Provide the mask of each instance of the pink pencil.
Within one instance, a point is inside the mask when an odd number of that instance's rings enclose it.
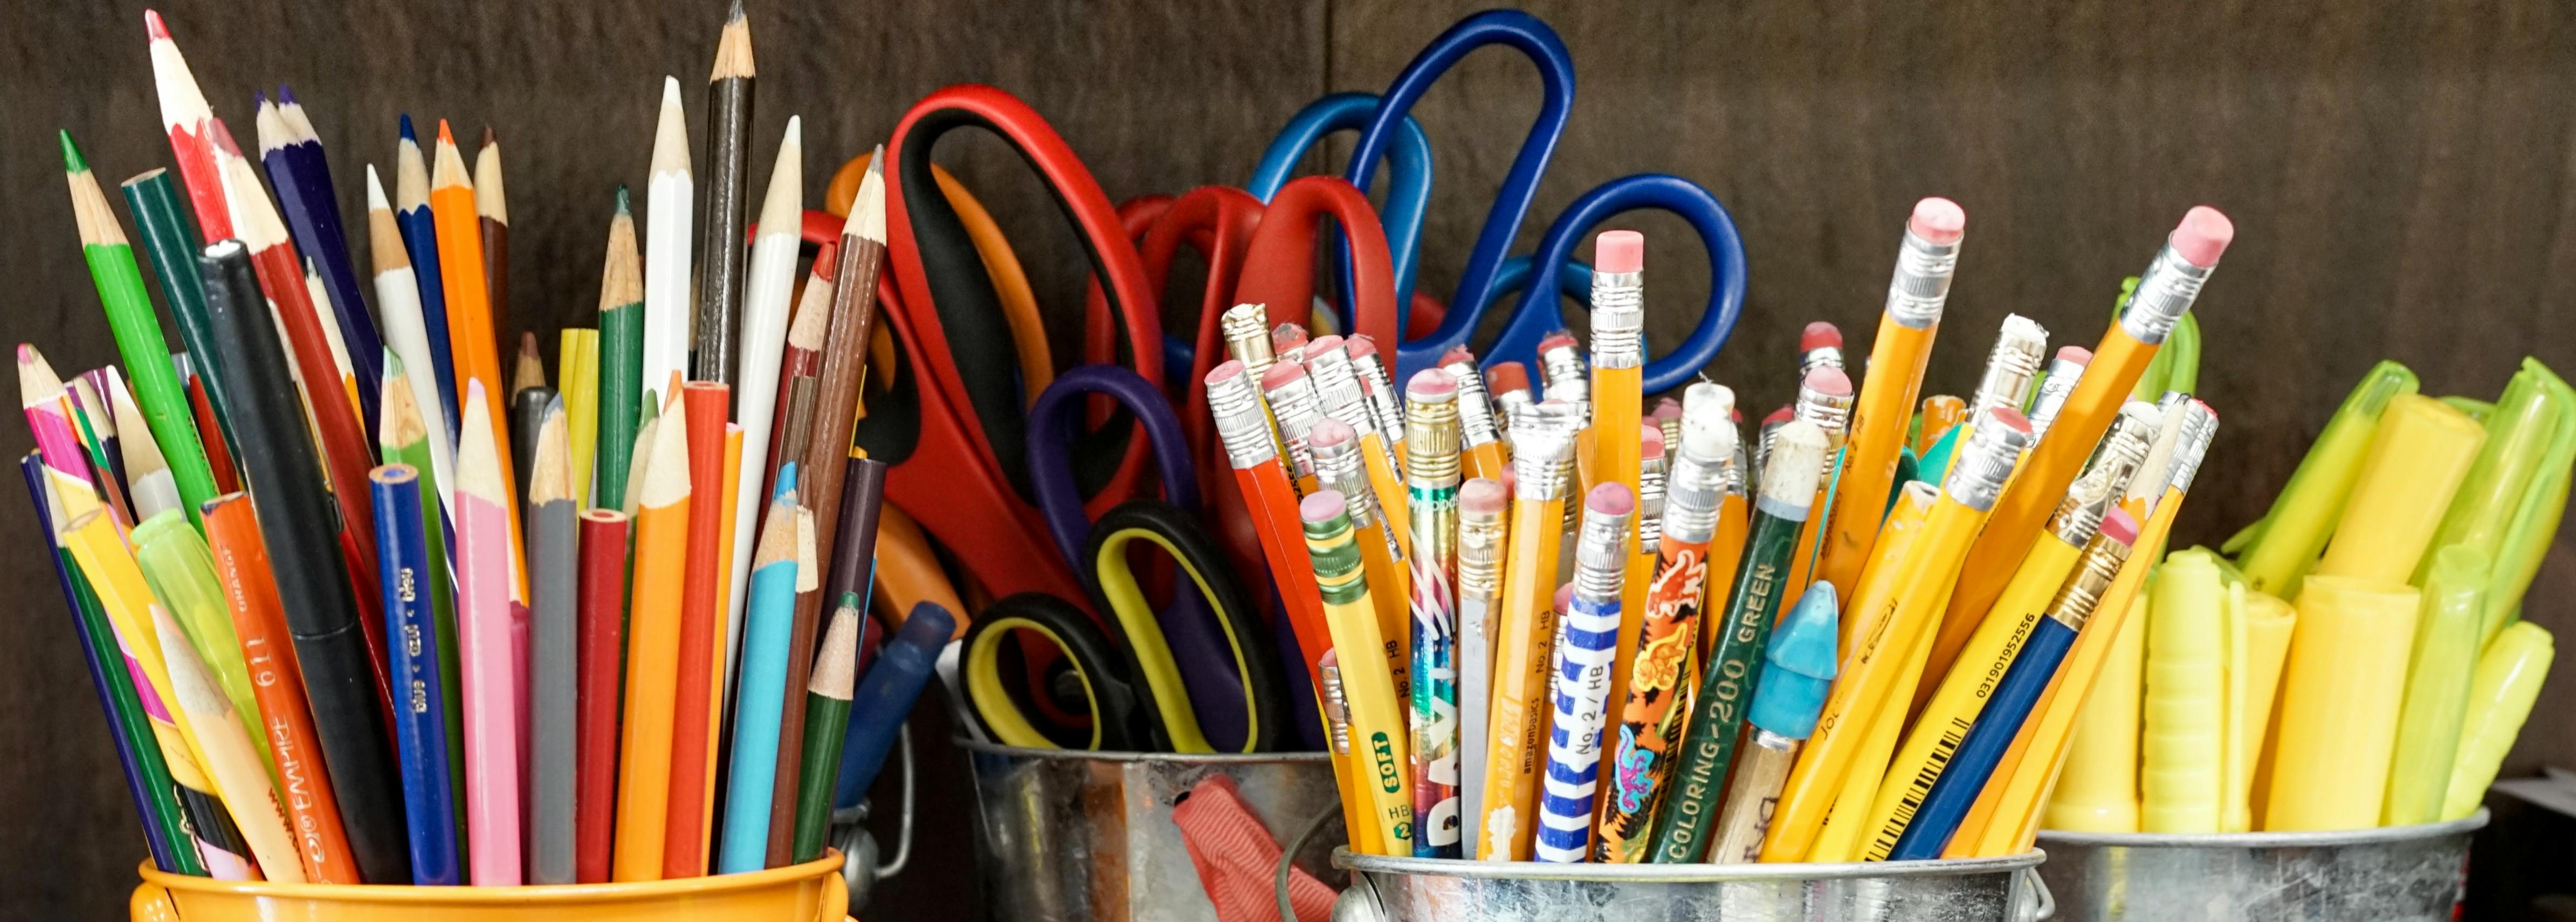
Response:
[[[23,411],[56,492],[66,507],[64,514],[73,518],[104,503],[72,420],[71,398],[61,379],[35,347],[23,343],[18,346],[18,375]],[[121,526],[130,525],[111,507]]]
[[[471,862],[471,883],[478,886],[513,886],[522,883],[519,732],[519,678],[515,666],[508,508],[488,409],[479,380],[468,384],[456,469],[455,512],[458,631],[460,636],[465,740],[466,810]]]

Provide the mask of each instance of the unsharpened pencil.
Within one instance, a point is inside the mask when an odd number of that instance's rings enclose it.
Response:
[[[228,491],[238,486],[224,482],[235,475],[228,463],[216,463],[216,455],[229,456],[229,404],[221,387],[218,357],[210,324],[206,317],[203,291],[195,260],[202,244],[192,223],[182,216],[178,193],[166,170],[156,168],[123,181],[120,187],[192,365],[198,370],[212,421],[198,420],[197,427],[218,484]]]
[[[370,475],[371,493],[377,505],[381,569],[389,632],[406,640],[393,657],[396,685],[404,690],[394,716],[415,885],[454,885],[460,883],[454,780],[449,768],[450,726],[445,702],[448,686],[440,663],[444,652],[428,585],[447,581],[444,568],[435,569],[429,549],[440,528],[423,509],[434,490],[424,489],[419,468],[398,462],[377,467]],[[387,433],[398,428],[419,429],[417,413],[386,422]],[[388,397],[408,401],[408,394],[388,388]]]
[[[441,679],[438,698],[444,720],[439,732],[451,742],[443,742],[450,791],[464,783],[464,752],[461,744],[453,741],[463,726],[458,631],[450,562],[449,519],[425,515],[424,551],[426,555],[427,599],[432,615],[432,643]],[[431,466],[434,438],[423,422],[422,406],[414,395],[422,390],[402,359],[389,353],[385,361],[387,377],[381,402],[388,417],[379,428],[385,442],[381,447],[385,463],[412,466],[426,496],[452,495],[452,488]],[[462,802],[449,796],[453,825],[463,824]],[[447,882],[455,882],[454,858],[448,858]],[[415,878],[427,877],[416,865]]]
[[[579,516],[579,676],[577,726],[575,834],[575,883],[606,883],[609,879],[617,789],[620,665],[624,653],[622,623],[626,614],[625,583],[630,520],[626,513],[604,506],[582,511]]]
[[[664,879],[704,875],[709,831],[705,825],[705,803],[713,779],[708,757],[718,737],[710,709],[723,656],[717,645],[722,634],[720,582],[723,560],[720,532],[730,515],[722,494],[709,491],[717,500],[706,505],[704,515],[693,507],[687,541],[678,641],[677,674],[672,710],[673,733],[668,825],[663,860]],[[714,485],[722,483],[728,388],[720,383],[693,381],[683,385],[679,413],[685,416],[688,448],[687,465],[690,483]]]

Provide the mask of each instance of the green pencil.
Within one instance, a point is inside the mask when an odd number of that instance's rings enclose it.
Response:
[[[1743,720],[1777,612],[1806,588],[1783,585],[1826,459],[1827,437],[1812,421],[1797,418],[1779,428],[1760,481],[1761,491],[1723,619],[1707,625],[1720,632],[1710,656],[1684,732],[1684,746],[1666,783],[1670,791],[1653,828],[1648,860],[1655,863],[1697,863],[1707,849]]]
[[[390,348],[385,349],[380,410],[384,417],[377,428],[383,461],[387,464],[409,464],[417,470],[421,495],[435,499],[440,493],[432,465],[427,429],[412,393],[405,366]],[[446,528],[440,524],[446,508],[433,501],[436,516],[424,530],[425,557],[428,567],[433,622],[444,694],[442,704],[448,727],[462,727],[459,639],[446,551]],[[464,746],[447,746],[453,790],[463,790]],[[459,828],[463,828],[464,797],[455,798]]]
[[[643,314],[640,262],[628,191],[620,186],[616,198],[616,210],[610,227],[601,288],[597,359],[597,429],[593,505],[619,508],[626,491],[642,403]]]
[[[187,351],[203,382],[209,404],[226,445],[236,458],[240,454],[231,430],[230,406],[211,322],[205,306],[202,282],[195,260],[203,244],[166,170],[155,169],[127,180],[120,186],[146,247],[147,254]],[[186,499],[193,521],[198,517],[201,499]],[[149,326],[158,342],[157,324]],[[130,367],[142,364],[128,359]]]
[[[840,601],[829,624],[808,688],[792,852],[792,861],[800,863],[819,857],[824,849],[855,681],[855,658],[859,644],[858,595],[850,592]]]

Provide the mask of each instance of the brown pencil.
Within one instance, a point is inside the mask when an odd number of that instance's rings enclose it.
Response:
[[[506,336],[510,328],[509,293],[509,223],[501,162],[501,154],[493,128],[486,124],[483,130],[473,173],[475,211],[480,232],[490,327],[495,337]]]
[[[818,382],[809,441],[798,460],[799,494],[805,507],[814,511],[817,560],[833,559],[842,508],[841,496],[859,395],[875,321],[876,293],[885,254],[885,195],[881,167],[885,158],[881,147],[874,154],[842,233],[831,315]],[[798,595],[795,622],[810,625],[818,622],[825,595],[818,591]]]

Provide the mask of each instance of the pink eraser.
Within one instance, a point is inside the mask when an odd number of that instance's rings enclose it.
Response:
[[[1507,464],[1502,467],[1496,480],[1503,488],[1507,496],[1515,492],[1517,488],[1517,477],[1511,466]]]
[[[1929,197],[1919,200],[1909,219],[1908,230],[1916,236],[1936,245],[1945,245],[1957,242],[1963,235],[1965,218],[1963,209],[1953,201],[1939,197]]]
[[[1613,230],[1602,232],[1595,240],[1594,271],[1606,273],[1625,273],[1641,271],[1642,267],[1644,241],[1641,233],[1631,230]]]
[[[1344,339],[1344,346],[1346,354],[1355,359],[1365,356],[1376,354],[1378,350],[1374,343],[1373,338],[1365,334],[1358,334],[1354,333]]]
[[[1345,341],[1342,336],[1328,335],[1311,339],[1306,346],[1306,354],[1311,356],[1323,353],[1344,345]]]
[[[2027,435],[2032,428],[2026,416],[2019,411],[2008,407],[1996,407],[1989,411],[1990,418],[1986,425],[2000,425]]]
[[[1807,374],[1801,384],[1802,389],[1815,391],[1832,396],[1847,396],[1853,393],[1851,383],[1845,371],[1825,365]]]
[[[1839,349],[1844,343],[1842,333],[1836,325],[1825,321],[1816,321],[1808,324],[1802,331],[1799,342],[1799,352],[1806,352],[1821,348],[1831,347]]]
[[[1662,428],[1650,421],[1640,424],[1641,455],[1659,457],[1664,454],[1665,446]]]
[[[1260,382],[1265,393],[1290,384],[1305,377],[1306,373],[1302,365],[1295,362],[1278,362],[1266,369]]]
[[[1554,610],[1561,612],[1570,610],[1574,589],[1573,584],[1569,582],[1559,587],[1554,596],[1553,602]]]
[[[1625,483],[1611,482],[1597,485],[1588,492],[1584,508],[1591,513],[1601,515],[1625,515],[1634,511],[1635,498]]]
[[[1455,393],[1457,386],[1455,377],[1448,372],[1437,367],[1420,371],[1408,381],[1406,392],[1408,396],[1431,398],[1444,397]]]
[[[1217,365],[1208,372],[1204,379],[1205,383],[1212,386],[1219,382],[1229,380],[1244,374],[1246,369],[1242,361],[1230,359]]]
[[[2092,351],[2079,345],[2069,344],[2057,351],[2055,358],[2059,361],[2068,362],[2080,365],[2088,365],[2093,357]]]
[[[1502,512],[1507,503],[1509,491],[1499,480],[1486,478],[1472,478],[1463,483],[1458,496],[1459,508],[1463,513],[1498,514]]]
[[[1577,346],[1577,341],[1570,331],[1560,330],[1543,337],[1535,349],[1538,354],[1543,355],[1557,348]]]
[[[2125,509],[2113,508],[2101,523],[2099,530],[2101,534],[2122,544],[2133,544],[2136,540],[2139,528],[2135,519]]]
[[[2169,238],[2169,243],[2179,256],[2196,266],[2206,268],[2214,266],[2232,241],[2234,230],[2231,220],[2216,209],[2203,205],[2190,209]]]
[[[1356,438],[1355,430],[1349,424],[1329,416],[1314,423],[1309,429],[1307,435],[1307,442],[1311,447],[1320,448],[1330,447],[1349,443]]]
[[[1763,418],[1762,425],[1768,427],[1777,424],[1784,424],[1794,417],[1794,406],[1785,405]]]
[[[1463,346],[1456,346],[1443,353],[1437,365],[1446,366],[1463,362],[1473,364],[1475,360],[1473,353]]]
[[[1528,391],[1530,386],[1526,365],[1516,361],[1500,362],[1485,371],[1488,392],[1497,395],[1516,391]]]
[[[1275,351],[1281,351],[1305,344],[1309,338],[1305,327],[1292,323],[1283,323],[1272,330],[1272,341]]]
[[[1682,404],[1670,397],[1661,397],[1657,402],[1649,415],[1649,419],[1662,419],[1679,418],[1683,412]]]
[[[1323,489],[1304,498],[1300,504],[1300,514],[1303,521],[1309,523],[1327,522],[1346,514],[1347,501],[1343,494],[1335,490]]]

